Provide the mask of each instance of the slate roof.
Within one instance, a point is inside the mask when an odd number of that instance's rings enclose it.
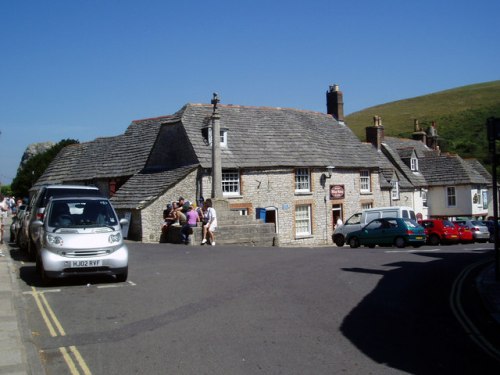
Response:
[[[116,193],[111,199],[113,206],[117,209],[140,209],[155,200],[177,182],[181,180],[185,177],[192,171],[197,168],[197,165],[185,166],[171,170],[156,172],[141,171],[130,178]]]
[[[453,154],[446,154],[444,155],[427,157],[419,160],[420,168],[430,186],[457,185],[475,184],[486,185],[491,185],[491,181],[484,172],[484,168],[479,168],[475,162],[466,161],[457,155]]]
[[[211,168],[211,147],[203,136],[202,128],[211,125],[212,106],[207,104],[187,104],[175,114],[156,118],[133,121],[124,134],[115,137],[99,138],[93,141],[67,147],[61,151],[38,181],[37,185],[48,183],[66,183],[74,181],[87,181],[98,178],[131,177],[112,198],[115,208],[140,208],[161,194],[197,167]],[[228,131],[228,148],[221,148],[222,168],[318,167],[334,166],[338,168],[357,168],[378,169],[377,152],[371,147],[365,147],[346,125],[339,123],[329,114],[291,109],[221,105],[219,109],[221,128]],[[180,126],[187,136],[188,148],[194,151],[194,164],[163,167],[156,165],[154,170],[145,168],[163,126]]]
[[[324,167],[332,165],[338,168],[377,168],[375,150],[360,151],[360,141],[348,127],[339,123],[330,115],[317,112],[278,108],[219,105],[221,129],[228,129],[228,148],[221,148],[222,164],[223,168],[272,167],[284,166],[289,167]],[[206,143],[201,135],[201,128],[209,124],[213,106],[202,104],[188,104],[178,113],[200,163],[203,168],[211,168],[211,147]]]
[[[94,141],[71,145],[63,149],[52,162],[44,173],[37,181],[36,186],[49,183],[67,183],[73,181],[91,180],[95,178],[112,178],[133,175],[143,168],[156,139],[162,122],[172,116],[166,116],[161,118],[133,121],[124,134],[112,137],[98,138]]]

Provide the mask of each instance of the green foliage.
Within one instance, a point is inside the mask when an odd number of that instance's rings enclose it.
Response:
[[[457,153],[464,158],[476,158],[488,167],[489,161],[486,127],[488,117],[500,117],[500,81],[494,81],[454,89],[414,98],[385,104],[369,108],[346,116],[346,122],[357,136],[364,141],[366,136],[365,128],[372,125],[373,115],[381,116],[386,136],[410,138],[414,128],[414,120],[418,119],[420,127],[425,131],[435,120],[439,137],[440,147],[443,152]]]
[[[0,189],[1,194],[4,196],[12,196],[13,194],[12,195],[11,185],[2,185]]]
[[[16,177],[13,180],[11,185],[12,193],[17,197],[29,197],[29,190],[38,179],[41,176],[52,161],[63,148],[69,145],[79,143],[79,141],[71,139],[66,139],[61,141],[46,151],[36,155],[27,160],[27,161],[23,166],[18,169]]]

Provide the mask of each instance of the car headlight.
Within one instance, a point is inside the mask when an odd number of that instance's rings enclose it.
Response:
[[[48,234],[47,237],[47,241],[49,245],[56,246],[62,246],[63,244],[64,243],[62,238],[58,236],[53,236],[55,235]]]
[[[111,243],[120,242],[121,240],[121,233],[119,232],[115,234],[111,234],[108,239],[108,242]]]

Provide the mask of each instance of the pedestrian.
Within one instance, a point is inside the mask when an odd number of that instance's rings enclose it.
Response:
[[[217,221],[216,212],[214,208],[212,207],[212,203],[211,199],[207,199],[204,204],[206,208],[204,217],[206,222],[203,226],[203,238],[201,244],[207,243],[207,235],[209,238],[211,246],[215,246],[215,236],[214,232],[217,227]]]
[[[199,217],[197,212],[195,211],[193,206],[192,205],[188,207],[188,211],[186,213],[186,223],[182,226],[181,231],[181,242],[187,245],[189,244],[189,235],[194,233],[192,228],[197,226],[197,224],[199,221]]]
[[[8,198],[4,197],[1,193],[0,195],[0,244],[4,244],[4,225],[6,220],[9,207],[7,200]]]

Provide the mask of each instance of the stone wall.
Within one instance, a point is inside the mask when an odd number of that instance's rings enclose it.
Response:
[[[163,211],[166,207],[167,204],[177,200],[181,196],[188,200],[194,202],[196,199],[197,186],[196,181],[197,171],[195,170],[178,183],[172,187],[162,195],[157,198],[153,203],[141,210],[140,222],[142,227],[142,242],[149,243],[157,243],[160,241],[161,229],[161,225],[163,221]]]

